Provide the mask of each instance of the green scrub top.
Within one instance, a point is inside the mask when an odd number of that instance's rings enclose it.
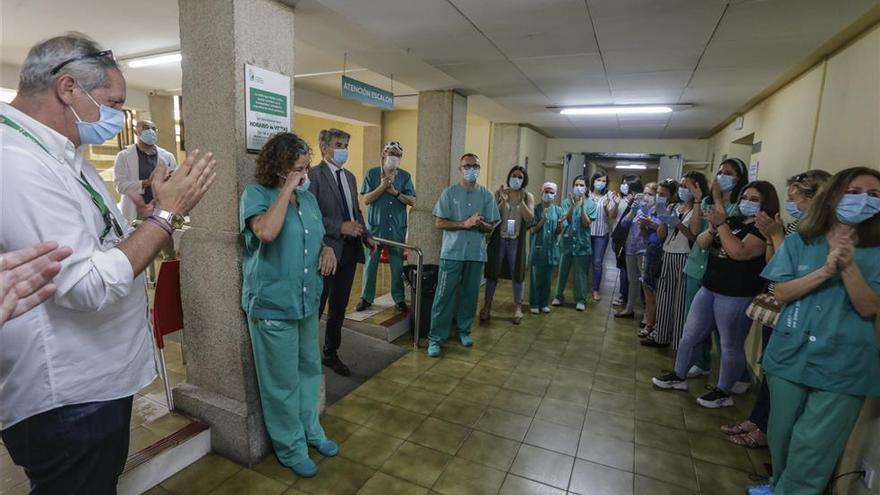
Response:
[[[585,211],[591,222],[596,220],[598,213],[598,206],[596,202],[590,198],[586,198],[583,205],[579,208],[573,209],[571,222],[565,220],[565,215],[573,202],[567,198],[562,201],[562,217],[564,224],[564,228],[561,241],[562,254],[578,256],[588,256],[592,254],[591,226],[584,226],[580,218],[581,214],[581,209]]]
[[[564,222],[565,209],[557,205],[546,207],[541,203],[535,206],[535,213],[530,227],[534,227],[546,216],[546,221],[539,232],[531,231],[531,243],[529,257],[529,266],[553,266],[559,264],[560,252],[557,232],[558,226]],[[589,236],[589,228],[587,230]]]
[[[438,218],[454,221],[462,221],[479,212],[487,223],[494,224],[500,220],[500,215],[493,195],[485,187],[477,185],[471,190],[466,189],[457,183],[445,189],[433,209],[433,215]],[[441,252],[441,259],[455,261],[466,261],[487,262],[487,235],[481,232],[476,228],[466,230],[443,230],[443,236]]]
[[[299,208],[289,203],[283,226],[274,242],[266,243],[259,240],[249,227],[248,222],[251,218],[266,213],[278,196],[279,190],[253,183],[247,186],[240,201],[240,228],[244,238],[243,267],[242,308],[253,318],[275,320],[301,320],[317,312],[323,287],[323,280],[318,267],[325,231],[320,210],[315,196],[309,192],[297,192]]]
[[[706,270],[708,262],[709,251],[699,247],[698,243],[694,242],[685,264],[683,271],[686,275],[701,281]],[[738,205],[735,203],[725,202],[725,209],[728,217],[734,216],[738,214]],[[709,209],[708,198],[703,198],[700,207],[703,210]],[[708,221],[703,216],[701,226],[702,232],[708,225]]]
[[[874,331],[875,317],[862,318],[852,305],[841,277],[837,275],[798,300],[785,304],[762,359],[763,370],[792,382],[830,392],[859,396],[880,395],[880,353]],[[782,246],[762,272],[762,277],[775,282],[787,282],[806,275],[820,268],[825,264],[829,249],[825,236],[805,242],[798,233],[787,236]],[[880,247],[854,249],[854,259],[871,290],[880,293]]]
[[[407,207],[402,201],[387,192],[383,192],[374,202],[368,205],[367,228],[372,235],[399,242],[405,242],[407,229]],[[401,169],[397,169],[393,183],[395,189],[402,194],[408,196],[416,196],[410,173]],[[364,195],[373,191],[381,184],[383,170],[381,166],[369,170],[364,179],[361,194]]]

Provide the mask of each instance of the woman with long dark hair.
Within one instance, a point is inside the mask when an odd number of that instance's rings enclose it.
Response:
[[[596,214],[597,205],[593,200],[587,197],[586,178],[582,176],[577,176],[572,183],[573,190],[562,203],[562,208],[564,212],[564,228],[561,241],[561,257],[557,282],[556,295],[552,303],[553,307],[561,305],[564,298],[564,291],[568,282],[569,274],[573,271],[573,292],[576,311],[585,311],[587,301],[587,281],[592,245],[590,225]]]
[[[751,487],[749,493],[823,493],[859,416],[866,396],[880,396],[880,355],[875,327],[880,306],[880,171],[865,167],[855,167],[838,172],[820,189],[799,226],[797,234],[789,236],[761,275],[775,284],[774,296],[784,305],[762,360],[770,390],[769,446],[773,465],[773,486]]]

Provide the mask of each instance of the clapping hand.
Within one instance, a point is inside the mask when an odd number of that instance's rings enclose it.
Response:
[[[503,185],[501,185],[496,192],[496,196],[498,200],[502,201],[505,203],[509,202],[509,189],[508,189]]]
[[[780,216],[778,213],[773,217],[771,217],[763,211],[759,211],[755,218],[755,224],[760,233],[767,239],[770,239],[776,236],[781,235],[784,230],[784,226]]]
[[[478,226],[482,220],[482,216],[478,213],[474,213],[473,215],[464,221],[464,227],[467,229],[473,228]]]
[[[718,227],[726,221],[727,217],[726,212],[721,208],[716,205],[716,206],[710,209],[706,215],[709,221],[713,226]]]
[[[51,281],[61,268],[60,262],[72,253],[70,248],[60,247],[54,242],[45,242],[34,246],[0,254],[0,327],[5,322],[22,314],[48,299],[55,293],[56,287]]]

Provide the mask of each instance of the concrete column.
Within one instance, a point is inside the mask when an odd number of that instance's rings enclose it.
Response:
[[[439,258],[441,242],[441,232],[435,228],[432,210],[442,191],[450,184],[459,181],[460,175],[457,169],[460,157],[464,152],[466,128],[467,98],[453,91],[444,90],[420,92],[418,104],[418,137],[416,185],[417,202],[410,212],[408,229],[410,243],[421,248],[425,256],[424,263],[429,264],[439,264]]]
[[[492,124],[493,128],[492,155],[492,163],[490,169],[491,177],[487,187],[494,192],[500,185],[505,184],[508,172],[515,165],[524,165],[518,162],[520,142],[520,135],[519,124],[497,124]]]
[[[262,420],[251,345],[244,313],[241,309],[241,254],[239,228],[239,198],[245,186],[253,180],[256,155],[246,154],[244,65],[248,63],[291,76],[291,98],[293,94],[294,57],[294,14],[292,8],[271,0],[179,0],[179,21],[181,40],[185,127],[187,150],[213,151],[218,162],[218,180],[199,206],[191,213],[192,227],[182,238],[182,289],[185,323],[183,337],[187,352],[187,382],[174,389],[175,404],[183,411],[211,425],[213,450],[250,467],[258,462],[271,448]]]
[[[175,133],[174,102],[173,96],[149,94],[149,103],[151,119],[156,125],[158,129],[158,140],[157,145],[177,156],[177,146]]]

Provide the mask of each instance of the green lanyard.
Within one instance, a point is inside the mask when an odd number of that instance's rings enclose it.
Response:
[[[102,243],[113,228],[118,237],[122,237],[123,232],[108,208],[103,198],[87,181],[83,173],[80,171],[80,176],[77,180],[89,194],[93,203],[98,209],[106,226],[100,237]],[[0,124],[4,124],[20,133],[38,146],[49,155],[54,157],[45,145],[30,133],[14,121],[4,115],[0,115]]]

